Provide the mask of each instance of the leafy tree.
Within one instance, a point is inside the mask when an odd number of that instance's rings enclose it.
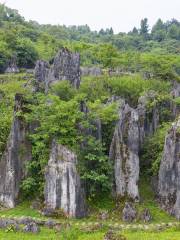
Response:
[[[70,81],[65,80],[63,81],[62,81],[58,83],[53,86],[52,87],[52,93],[53,93],[58,96],[59,96],[61,100],[67,101],[72,99],[75,95],[76,90],[73,88],[69,82]]]
[[[94,198],[97,194],[98,193],[108,192],[110,190],[111,186],[110,180],[111,172],[111,167],[108,158],[104,153],[104,149],[101,143],[94,138],[90,136],[86,139],[87,142],[86,147],[81,150],[79,167],[82,180],[84,180],[85,187],[86,191],[86,194],[88,198]]]
[[[147,40],[149,36],[148,33],[149,31],[148,20],[149,19],[145,18],[141,20],[140,35],[142,35],[145,40]]]
[[[161,126],[160,126],[153,136],[148,137],[145,141],[144,144],[144,146],[142,150],[140,160],[141,168],[142,168],[144,173],[157,176],[158,174],[160,163],[162,156],[163,149],[165,140],[165,137],[170,127],[170,123],[165,123]],[[148,150],[151,149],[151,151]]]
[[[3,73],[6,68],[8,63],[8,59],[10,58],[10,53],[8,49],[8,47],[6,43],[2,41],[0,41],[0,73]]]
[[[175,24],[173,24],[169,27],[168,32],[168,36],[173,39],[180,40],[180,27],[179,27]]]
[[[15,46],[17,59],[18,63],[18,66],[21,67],[30,68],[34,67],[35,63],[38,58],[38,54],[33,44],[29,39],[25,38],[20,38],[22,39],[17,39],[17,45]]]
[[[158,20],[154,26],[153,27],[151,32],[152,36],[152,37],[155,41],[159,41],[160,42],[164,40],[165,40],[166,36],[166,27],[162,20],[160,19],[158,19]]]

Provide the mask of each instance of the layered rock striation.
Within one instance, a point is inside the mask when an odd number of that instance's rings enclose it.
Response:
[[[84,217],[86,214],[84,197],[84,193],[81,184],[80,177],[77,171],[76,164],[77,166],[77,158],[76,154],[71,151],[67,148],[57,143],[54,139],[52,146],[50,157],[46,170],[45,177],[45,199],[46,207],[52,209],[62,209],[68,216],[75,217]]]
[[[129,105],[124,103],[121,107],[119,113],[119,120],[116,126],[110,149],[109,157],[113,161],[114,171],[114,180],[115,184],[114,184],[116,195],[123,197],[126,196],[134,200],[138,200],[139,198],[138,184],[139,176],[139,135],[139,117],[138,112],[134,109],[132,109]]]
[[[180,116],[177,121],[173,123],[171,128],[168,133],[165,139],[163,154],[161,161],[159,172],[158,194],[158,196],[161,207],[173,215],[178,219],[180,219]]]
[[[64,48],[58,52],[54,59],[52,66],[51,66],[46,62],[41,60],[37,61],[35,69],[35,82],[34,87],[35,85],[35,91],[37,91],[42,90],[46,92],[48,91],[50,86],[55,83],[59,81],[65,80],[69,81],[72,86],[76,88],[79,88],[80,84],[80,78],[81,74],[80,67],[80,55],[77,53],[73,53],[68,50],[68,49]]]
[[[20,184],[22,180],[26,175],[26,163],[31,160],[31,146],[27,138],[27,134],[29,130],[29,126],[25,123],[24,118],[17,113],[26,111],[24,104],[24,100],[22,94],[16,94],[15,98],[14,117],[10,133],[5,151],[0,162],[0,203],[5,206],[11,208],[15,206],[19,196]]]

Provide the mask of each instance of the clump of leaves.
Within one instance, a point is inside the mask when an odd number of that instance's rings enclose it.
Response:
[[[163,149],[165,140],[165,137],[169,128],[170,128],[170,123],[165,123],[161,125],[154,134],[154,135],[147,138],[146,138],[142,149],[141,156],[141,167],[144,173],[152,175],[157,175],[159,170],[160,163],[162,156]]]

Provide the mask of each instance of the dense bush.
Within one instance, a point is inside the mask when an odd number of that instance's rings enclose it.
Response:
[[[28,68],[33,68],[37,59],[38,59],[38,54],[35,49],[33,44],[30,39],[26,39],[21,38],[23,39],[18,39],[15,48],[15,50],[17,58],[17,64],[19,67]]]
[[[161,126],[160,126],[153,136],[148,137],[145,141],[144,144],[141,155],[141,167],[142,171],[141,172],[145,174],[148,174],[157,176],[158,174],[160,163],[162,156],[163,149],[165,140],[165,137],[170,127],[170,123],[165,123]]]

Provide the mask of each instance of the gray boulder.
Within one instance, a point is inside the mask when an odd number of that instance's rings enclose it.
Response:
[[[139,176],[139,155],[138,157],[139,149],[139,116],[136,110],[131,108],[128,104],[122,103],[121,107],[119,111],[119,120],[117,124],[115,129],[113,138],[111,143],[109,156],[111,161],[113,162],[114,168],[114,175],[115,189],[116,195],[122,197],[127,196],[134,200],[138,200],[139,198],[138,184]]]
[[[77,157],[74,153],[64,146],[53,141],[52,146],[50,157],[46,170],[45,177],[46,182],[45,185],[45,203],[47,208],[54,209],[62,209],[66,215],[73,217],[83,217],[86,215],[84,199],[83,192],[81,186],[80,178],[76,168],[77,162]]]
[[[149,209],[145,208],[147,209],[144,209],[141,215],[141,220],[146,223],[146,222],[150,222],[152,219],[152,217],[150,213]]]
[[[28,224],[24,226],[23,230],[24,232],[35,233],[39,233],[40,232],[40,228],[39,227],[36,223],[32,222],[33,223],[28,223]]]
[[[34,222],[33,218],[29,217],[22,217],[18,219],[15,221],[19,224],[27,225],[33,222]]]
[[[58,223],[53,220],[50,219],[45,222],[45,226],[49,228],[49,229],[53,229],[57,224]]]
[[[128,222],[133,222],[136,218],[137,214],[136,210],[132,205],[132,204],[127,202],[126,201],[125,206],[122,213],[123,215],[122,217],[123,221]]]
[[[21,181],[26,175],[26,168],[25,166],[27,162],[31,160],[31,146],[27,138],[27,133],[29,130],[29,126],[25,122],[22,116],[17,115],[20,111],[24,112],[26,110],[24,106],[24,100],[22,94],[16,94],[15,98],[14,117],[9,137],[5,151],[0,162],[0,203],[6,207],[13,208],[15,205],[19,195],[19,190]]]
[[[180,219],[180,116],[177,121],[173,123],[171,128],[168,133],[165,139],[163,154],[161,161],[159,172],[158,194],[159,200],[161,207],[173,215],[178,219]]]

